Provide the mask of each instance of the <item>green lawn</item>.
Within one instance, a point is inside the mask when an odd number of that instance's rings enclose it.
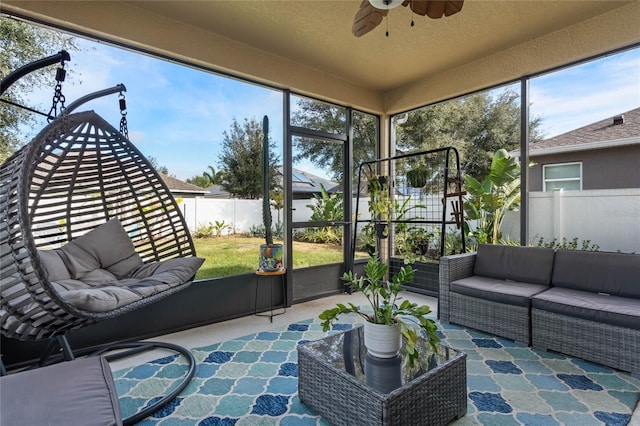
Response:
[[[196,279],[201,279],[241,274],[255,271],[258,267],[259,253],[259,245],[265,243],[264,239],[240,236],[224,236],[220,237],[200,238],[194,240],[197,256],[207,259],[196,275]],[[297,242],[294,243],[294,268],[298,268],[331,263],[342,262],[342,247],[337,245]]]

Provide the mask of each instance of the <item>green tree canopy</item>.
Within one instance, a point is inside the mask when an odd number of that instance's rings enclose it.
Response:
[[[159,173],[163,174],[168,176],[175,177],[175,175],[170,175],[169,171],[166,165],[161,165],[157,159],[158,158],[156,158],[152,156],[148,156],[147,159],[152,167]]]
[[[197,175],[187,179],[186,182],[193,184],[202,188],[206,188],[212,185],[216,185],[221,184],[224,179],[224,171],[221,170],[217,171],[215,170],[214,166],[208,165],[208,170],[203,172],[201,175]]]
[[[408,113],[406,122],[398,127],[397,144],[399,149],[408,151],[415,150],[427,150],[451,146],[457,149],[461,157],[461,167],[466,175],[470,175],[481,181],[489,174],[494,153],[502,148],[508,151],[520,148],[520,109],[519,94],[512,90],[506,90],[495,96],[488,92],[478,93],[416,110]],[[530,142],[535,143],[542,139],[540,127],[541,119],[536,117],[530,120],[529,127]]]
[[[292,120],[295,125],[329,133],[342,134],[347,133],[346,122],[347,109],[342,107],[308,99],[300,98],[297,103],[297,108]],[[295,163],[304,159],[310,161],[316,166],[324,170],[329,170],[330,178],[337,182],[343,182],[342,145],[338,144],[319,144],[316,140],[308,138],[299,138],[294,141],[296,153],[293,159]],[[353,134],[353,169],[354,177],[357,177],[357,168],[361,162],[374,159],[376,151],[377,131],[377,118],[373,115],[354,111],[352,116]]]
[[[257,199],[262,197],[262,125],[254,117],[250,120],[245,118],[241,125],[235,118],[228,131],[223,132],[223,146],[218,158],[221,168],[224,173],[224,178],[221,184],[224,189],[235,196],[248,199]],[[275,152],[275,145],[269,138],[270,145],[269,155],[271,191],[276,187],[278,158]]]
[[[6,17],[0,17],[0,78],[4,78],[13,71],[36,60],[42,59],[63,50],[71,51],[78,50],[75,39],[59,32],[49,30]],[[4,102],[0,102],[0,162],[2,162],[24,143],[29,142],[20,137],[20,126],[33,126],[36,122],[32,113]],[[50,86],[52,95],[55,84],[55,66],[51,66],[26,75],[14,83],[3,95],[3,99],[26,106],[32,106],[23,93],[32,91],[34,87],[41,87]]]

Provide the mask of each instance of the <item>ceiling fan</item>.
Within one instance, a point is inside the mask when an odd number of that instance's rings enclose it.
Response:
[[[427,16],[434,19],[438,19],[444,16],[449,16],[459,12],[462,8],[464,0],[363,0],[355,17],[352,29],[353,33],[357,38],[369,32],[379,25],[390,9],[400,6],[409,6],[414,13],[423,16]]]

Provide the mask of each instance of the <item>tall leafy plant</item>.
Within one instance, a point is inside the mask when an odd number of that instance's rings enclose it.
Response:
[[[479,181],[471,176],[465,176],[465,189],[468,195],[468,199],[464,204],[466,234],[475,239],[477,243],[497,244],[501,238],[500,227],[507,211],[518,210],[520,203],[520,166],[516,159],[510,156],[503,148],[494,153],[489,173],[483,181]],[[475,221],[475,227],[469,222]]]

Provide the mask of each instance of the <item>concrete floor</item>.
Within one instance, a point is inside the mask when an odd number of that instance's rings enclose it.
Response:
[[[188,348],[200,347],[236,338],[261,331],[266,331],[300,321],[316,317],[325,309],[333,307],[338,303],[352,303],[358,306],[364,306],[368,305],[366,298],[360,293],[355,293],[351,295],[344,294],[327,297],[293,305],[292,307],[286,309],[286,313],[273,317],[273,324],[268,317],[251,315],[231,320],[194,328],[153,338],[149,340],[172,343]],[[109,363],[114,371],[161,357],[167,355],[164,351],[156,350]],[[422,305],[429,305],[433,313],[437,315],[437,299],[435,298],[411,292],[401,292],[400,297]],[[283,310],[275,309],[275,313]]]

